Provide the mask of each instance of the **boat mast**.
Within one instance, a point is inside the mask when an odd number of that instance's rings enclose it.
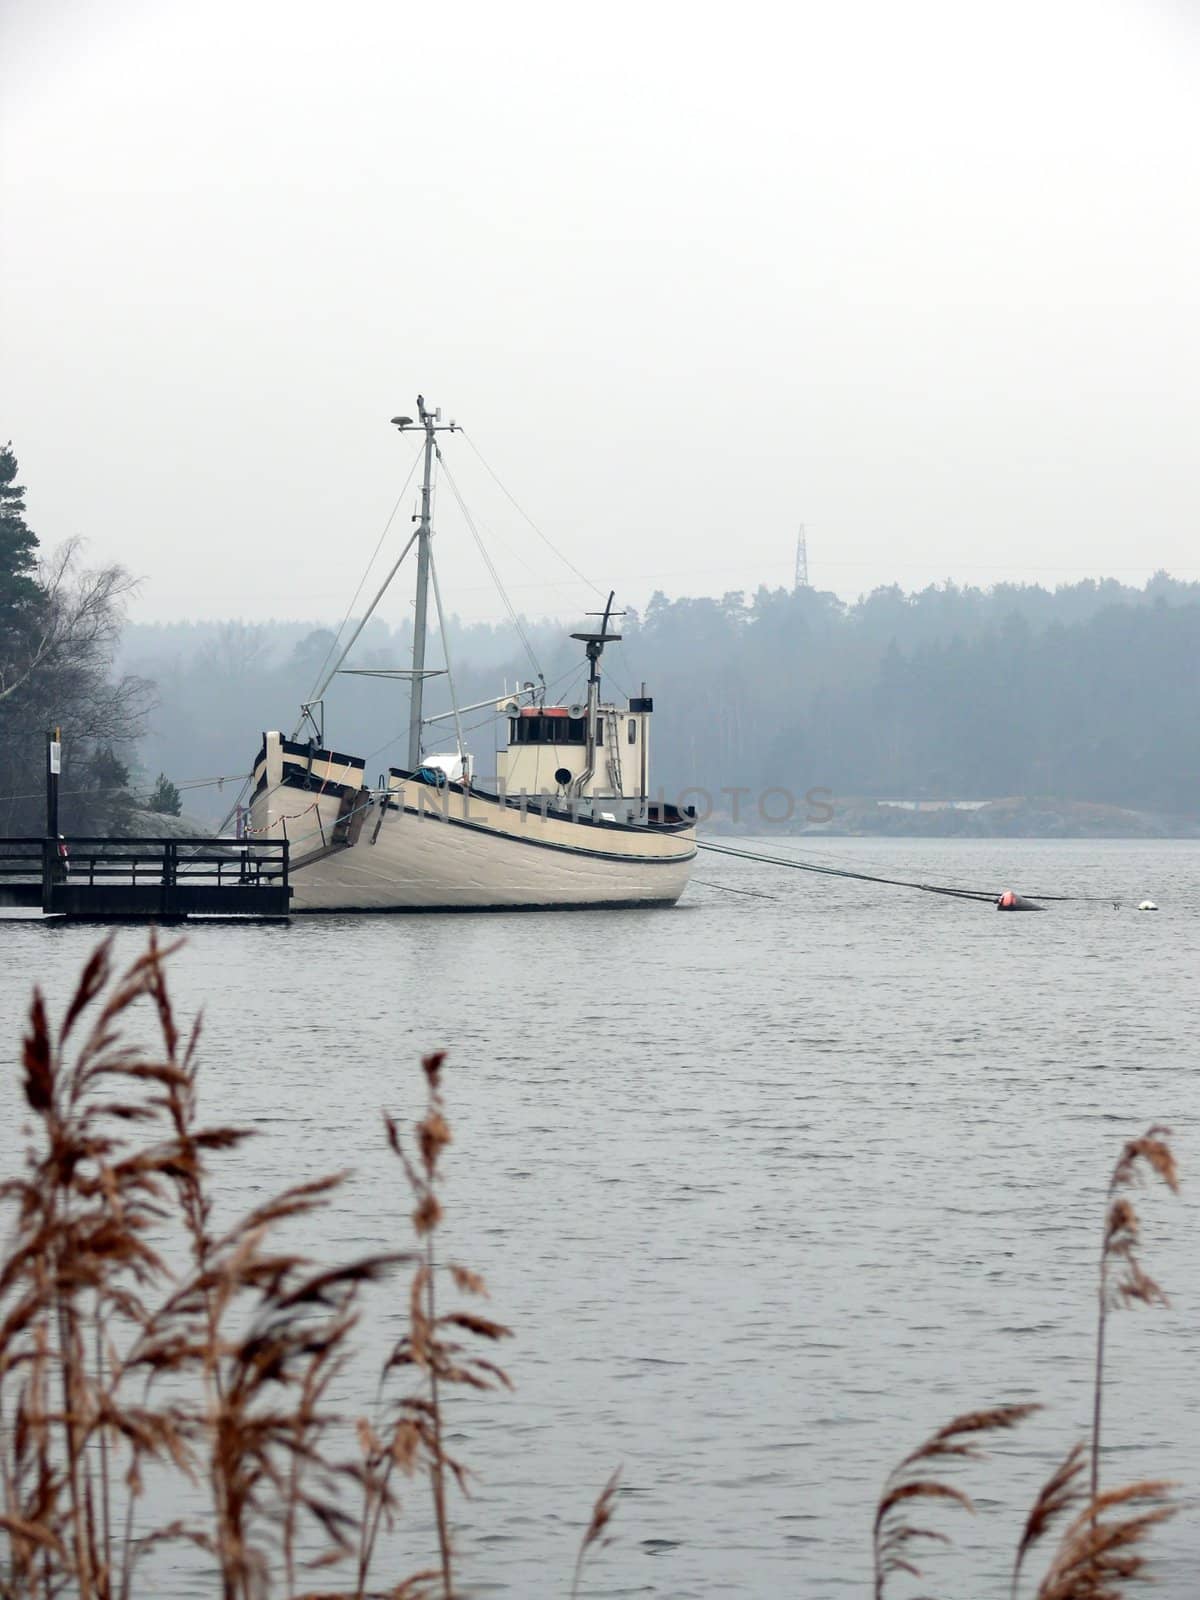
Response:
[[[599,633],[577,632],[571,634],[571,638],[585,643],[585,652],[589,667],[586,715],[586,765],[572,785],[575,794],[582,795],[595,770],[597,749],[597,726],[601,677],[599,663],[606,643],[619,641],[622,635],[608,632],[615,592],[611,590],[603,614],[591,612],[587,615],[603,615]]]
[[[431,534],[431,481],[434,446],[433,417],[426,411],[423,398],[419,395],[417,401],[419,420],[425,431],[423,474],[421,492],[420,522],[418,532],[418,555],[410,693],[410,711],[408,757],[408,769],[415,770],[420,764],[422,719]]]
[[[441,411],[427,409],[422,395],[417,395],[418,424],[425,432],[423,471],[418,533],[418,558],[411,674],[408,767],[413,772],[420,764],[429,582],[432,530],[431,522],[433,461],[436,449],[435,434],[439,431],[456,431],[456,422],[441,423]],[[412,419],[406,417],[392,419],[401,432],[412,425]]]

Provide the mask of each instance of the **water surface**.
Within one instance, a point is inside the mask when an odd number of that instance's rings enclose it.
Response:
[[[1144,1262],[1172,1295],[1168,1309],[1119,1313],[1111,1337],[1110,1478],[1171,1477],[1200,1492],[1200,1291],[1196,1274],[1200,1167],[1196,978],[1200,948],[1200,843],[845,841],[787,847],[811,857],[942,882],[1118,897],[1014,917],[977,904],[701,856],[686,902],[673,912],[296,919],[291,925],[195,924],[174,964],[174,993],[185,1014],[204,1005],[203,1096],[212,1117],[255,1126],[261,1137],[225,1164],[224,1203],[231,1214],[286,1181],[346,1165],[356,1172],[310,1245],[328,1257],[386,1247],[402,1236],[406,1200],[380,1136],[379,1107],[411,1117],[419,1107],[418,1053],[445,1046],[452,1124],[447,1239],[457,1257],[488,1274],[494,1314],[518,1332],[506,1354],[516,1393],[455,1402],[455,1446],[477,1472],[476,1498],[458,1512],[464,1573],[481,1595],[565,1595],[580,1529],[610,1470],[624,1464],[615,1542],[590,1567],[586,1594],[687,1597],[867,1594],[873,1504],[889,1466],[951,1414],[1002,1401],[1040,1399],[1048,1409],[958,1478],[980,1509],[939,1518],[958,1550],[928,1555],[924,1591],[973,1600],[1005,1596],[1012,1550],[1033,1490],[1088,1423],[1096,1260],[1105,1183],[1123,1138],[1158,1120],[1174,1127],[1185,1191],[1143,1196]],[[9,918],[0,925],[7,1070],[0,1093],[6,1167],[16,1156],[13,1050],[17,1018],[34,977],[60,1005],[97,930]],[[1200,1525],[1194,1501],[1156,1542],[1164,1600],[1195,1595]],[[426,1562],[428,1524],[418,1497],[395,1548],[396,1576]],[[400,1294],[368,1331],[368,1367],[399,1327]],[[1148,894],[1162,907],[1156,916],[1127,908]],[[123,930],[118,945],[131,954],[145,934]],[[177,1593],[206,1592],[179,1574]]]

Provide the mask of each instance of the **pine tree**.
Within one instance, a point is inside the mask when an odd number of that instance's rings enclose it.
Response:
[[[18,626],[22,616],[38,604],[42,593],[35,579],[38,540],[25,521],[25,490],[16,480],[19,467],[10,442],[0,448],[0,637]]]
[[[160,772],[146,808],[153,813],[175,816],[179,816],[181,812],[181,795],[177,786],[168,779],[164,773]]]

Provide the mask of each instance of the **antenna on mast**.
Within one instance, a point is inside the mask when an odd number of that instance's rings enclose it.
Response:
[[[794,592],[809,586],[806,532],[806,526],[801,524],[798,531],[796,549],[794,587]]]

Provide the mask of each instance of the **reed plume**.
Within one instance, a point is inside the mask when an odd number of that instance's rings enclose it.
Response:
[[[1157,1175],[1172,1193],[1178,1193],[1178,1171],[1169,1141],[1171,1129],[1155,1124],[1142,1137],[1130,1140],[1123,1147],[1108,1186],[1100,1262],[1090,1467],[1090,1493],[1094,1503],[1098,1498],[1107,1321],[1110,1309],[1120,1305],[1165,1305],[1168,1297],[1142,1267],[1137,1254],[1141,1223],[1127,1191],[1144,1183],[1149,1175]]]
[[[590,1520],[581,1542],[575,1566],[571,1591],[571,1600],[576,1600],[584,1566],[589,1551],[593,1546],[602,1547],[610,1541],[605,1535],[605,1531],[615,1512],[615,1501],[622,1470],[618,1467],[612,1474],[594,1503]]]
[[[951,1502],[972,1513],[975,1505],[965,1492],[928,1474],[930,1463],[952,1460],[986,1460],[979,1441],[981,1435],[1010,1429],[1041,1408],[1033,1403],[1008,1404],[961,1415],[938,1430],[901,1461],[887,1479],[877,1505],[873,1533],[875,1600],[882,1600],[888,1577],[897,1572],[920,1578],[921,1570],[907,1554],[909,1547],[920,1538],[948,1544],[947,1536],[933,1529],[915,1526],[908,1521],[908,1510],[916,1500]]]
[[[1146,1559],[1138,1547],[1152,1530],[1173,1515],[1176,1507],[1162,1502],[1173,1486],[1164,1482],[1145,1481],[1092,1496],[1064,1531],[1057,1553],[1037,1591],[1037,1600],[1122,1600],[1126,1584],[1145,1575]]]
[[[410,1284],[408,1331],[395,1346],[385,1364],[383,1377],[406,1368],[415,1368],[422,1380],[417,1390],[393,1401],[391,1429],[381,1469],[367,1495],[375,1500],[367,1512],[376,1527],[394,1464],[410,1470],[419,1464],[428,1472],[437,1532],[441,1600],[454,1600],[453,1547],[448,1508],[448,1476],[453,1476],[461,1492],[468,1492],[466,1468],[444,1446],[444,1388],[461,1384],[480,1391],[512,1386],[507,1373],[493,1361],[472,1353],[463,1336],[494,1343],[511,1336],[511,1329],[473,1311],[440,1309],[436,1236],[444,1215],[440,1196],[441,1158],[452,1137],[445,1111],[440,1081],[446,1052],[426,1054],[421,1063],[426,1083],[426,1108],[412,1132],[411,1151],[398,1123],[385,1112],[384,1121],[389,1146],[400,1161],[413,1201],[411,1220],[420,1256]],[[483,1276],[459,1264],[448,1264],[449,1279],[460,1293],[484,1297],[487,1292]],[[374,1534],[363,1550],[360,1568],[360,1591],[370,1564]],[[370,1457],[377,1455],[376,1440],[369,1436]]]
[[[473,1348],[508,1337],[510,1329],[475,1310],[444,1303],[446,1282],[461,1296],[487,1297],[482,1275],[437,1257],[442,1154],[452,1138],[441,1094],[442,1053],[423,1059],[427,1107],[408,1138],[385,1116],[386,1135],[410,1185],[415,1246],[325,1267],[279,1241],[280,1230],[310,1223],[335,1197],[346,1174],[314,1178],[274,1194],[224,1231],[217,1230],[209,1160],[242,1145],[246,1131],[201,1123],[197,1087],[198,1021],[185,1033],[177,1023],[165,980],[166,948],[152,934],[147,949],[121,974],[113,970],[111,939],[91,954],[57,1031],[35,990],[22,1052],[22,1089],[34,1123],[23,1174],[0,1185],[0,1201],[16,1214],[13,1235],[0,1269],[0,1523],[9,1556],[0,1580],[2,1600],[52,1600],[68,1589],[82,1600],[132,1600],[144,1557],[168,1543],[190,1543],[212,1562],[222,1600],[262,1600],[275,1589],[309,1597],[300,1568],[352,1564],[352,1587],[321,1591],[322,1600],[453,1598],[455,1584],[447,1481],[467,1487],[467,1471],[445,1445],[445,1390],[458,1384],[482,1390],[511,1385],[505,1371]],[[357,1457],[343,1460],[336,1447],[349,1422],[331,1403],[332,1388],[346,1369],[364,1290],[401,1265],[411,1266],[407,1331],[388,1356],[382,1381],[407,1368],[419,1376],[415,1390],[390,1399],[381,1426],[359,1420]],[[377,1541],[399,1512],[395,1475],[427,1472],[437,1526],[438,1566],[372,1587]],[[209,1514],[137,1531],[147,1472],[175,1471],[209,1494]],[[158,1029],[152,1050],[136,1050],[121,1037],[131,1007],[148,1000]],[[184,1231],[187,1269],[176,1279],[156,1244],[176,1224]]]
[[[1047,1534],[1056,1521],[1082,1497],[1079,1480],[1084,1470],[1084,1446],[1077,1442],[1040,1490],[1027,1518],[1015,1557],[1010,1593],[1012,1600],[1016,1600],[1022,1568],[1027,1555]]]
[[[128,1132],[157,1121],[156,1092],[168,1091],[179,1069],[168,1060],[148,1060],[121,1044],[118,1025],[124,1012],[150,992],[164,953],[152,939],[149,949],[114,981],[109,941],[90,956],[58,1030],[52,1030],[41,991],[35,990],[22,1047],[22,1091],[35,1121],[25,1149],[24,1174],[0,1185],[0,1202],[15,1210],[12,1236],[0,1274],[0,1478],[10,1558],[8,1588],[14,1597],[53,1594],[68,1580],[82,1600],[107,1600],[125,1587],[130,1566],[130,1538],[118,1550],[113,1476],[118,1453],[136,1450],[145,1458],[189,1466],[184,1429],[173,1409],[155,1411],[122,1402],[121,1363],[115,1342],[121,1331],[143,1326],[150,1317],[146,1296],[169,1278],[165,1262],[148,1239],[169,1215],[169,1170],[179,1156],[173,1141],[134,1143]],[[80,1043],[76,1036],[89,1018],[95,1019]]]
[[[89,959],[59,1029],[52,1030],[41,992],[34,992],[22,1054],[22,1089],[35,1121],[22,1175],[0,1185],[0,1200],[15,1211],[14,1231],[0,1274],[0,1524],[9,1538],[5,1600],[48,1600],[68,1587],[83,1600],[129,1600],[141,1558],[166,1542],[189,1542],[214,1560],[225,1600],[258,1600],[280,1566],[293,1593],[298,1542],[304,1525],[314,1525],[330,1554],[340,1557],[353,1545],[354,1518],[340,1505],[343,1468],[326,1449],[337,1420],[322,1404],[347,1352],[359,1291],[407,1256],[378,1255],[328,1269],[271,1243],[279,1226],[327,1205],[338,1176],[296,1186],[255,1209],[226,1233],[214,1237],[206,1157],[235,1148],[247,1135],[237,1129],[199,1125],[196,1096],[197,1025],[182,1039],[165,988],[165,950],[153,937],[126,972],[114,976],[108,940]],[[136,1514],[148,1466],[209,1484],[213,1512],[206,1524],[175,1520],[135,1538]],[[161,1235],[178,1216],[190,1241],[190,1271],[178,1284],[150,1239]],[[150,1055],[121,1041],[126,1012],[148,998],[158,1022],[156,1048]],[[166,1379],[177,1397],[197,1383],[203,1398],[158,1398]]]

